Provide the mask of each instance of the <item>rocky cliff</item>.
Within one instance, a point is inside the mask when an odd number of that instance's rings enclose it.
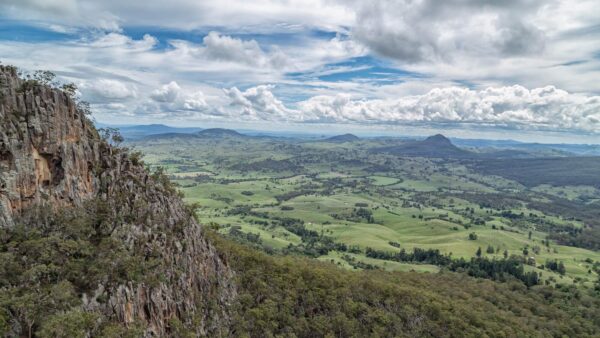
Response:
[[[99,133],[71,97],[61,90],[19,78],[14,67],[0,65],[0,228],[14,227],[28,210],[43,208],[56,211],[72,208],[92,208],[96,214],[103,211],[102,225],[96,226],[131,253],[145,261],[156,262],[153,273],[156,277],[152,283],[144,278],[126,280],[121,278],[117,283],[100,282],[91,289],[81,293],[80,308],[84,311],[100,313],[105,317],[126,325],[142,325],[146,335],[167,336],[172,334],[171,324],[174,319],[198,335],[223,334],[229,324],[228,307],[235,295],[231,271],[204,237],[202,227],[198,224],[168,181],[161,174],[149,174],[138,159],[125,150],[110,145]],[[13,330],[20,331],[18,324],[13,324]]]
[[[78,111],[74,102],[63,92],[44,86],[36,86],[24,91],[24,80],[18,77],[14,68],[2,66],[0,73],[0,226],[12,226],[14,216],[29,205],[44,203],[50,203],[57,206],[78,203],[94,194],[98,181],[92,174],[93,165],[100,162],[98,133],[83,114]]]

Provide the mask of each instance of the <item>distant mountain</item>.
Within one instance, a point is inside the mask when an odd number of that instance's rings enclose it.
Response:
[[[249,137],[234,130],[218,128],[209,128],[211,129],[206,129],[192,133],[173,132],[148,135],[141,138],[140,139],[144,141],[158,141],[165,140],[170,142],[174,140],[182,141],[187,140],[201,139],[222,138],[240,138]]]
[[[529,143],[510,140],[491,140],[469,139],[453,139],[453,142],[460,147],[489,148],[519,150],[529,152],[534,152],[542,154],[546,156],[568,156],[572,154],[587,156],[596,156],[600,155],[600,145],[596,144],[555,144],[533,143]]]
[[[130,141],[134,141],[138,140],[143,141],[147,141],[170,140],[176,140],[197,139],[198,135],[194,133],[162,133],[160,134],[153,134],[149,135],[136,139],[129,139]]]
[[[117,128],[123,137],[127,140],[134,140],[143,138],[151,135],[166,134],[188,134],[195,133],[202,130],[202,128],[187,128],[173,127],[162,124],[139,125],[127,126],[115,126],[103,124],[96,124],[96,127],[100,128],[105,127],[110,127]]]
[[[246,137],[246,135],[244,135],[234,130],[221,128],[209,128],[211,129],[206,129],[196,133],[197,136],[202,137],[220,138],[223,137]]]
[[[446,137],[438,133],[437,135],[431,136],[421,141],[413,141],[394,146],[386,147],[377,149],[378,152],[385,152],[402,156],[427,157],[452,158],[468,158],[475,157],[476,154],[457,147]]]
[[[326,142],[333,142],[337,143],[350,142],[359,141],[360,139],[359,137],[353,134],[348,133],[346,134],[338,135],[325,139]]]

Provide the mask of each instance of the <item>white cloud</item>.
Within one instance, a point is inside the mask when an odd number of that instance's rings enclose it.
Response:
[[[171,103],[175,101],[178,97],[181,91],[181,89],[175,80],[165,85],[160,88],[153,91],[150,97],[154,100],[158,102],[162,102]]]
[[[199,91],[194,93],[190,94],[183,98],[181,106],[182,110],[198,111],[202,111],[208,109],[208,105],[206,101],[205,96],[202,92]]]
[[[119,33],[112,32],[100,36],[93,40],[89,42],[89,46],[93,47],[102,48],[108,48],[121,47],[139,51],[144,51],[152,49],[158,42],[156,38],[146,33],[141,40],[135,40],[125,35]]]
[[[80,89],[81,91],[85,92],[85,99],[93,103],[97,102],[102,103],[121,101],[134,98],[138,95],[135,86],[126,84],[120,81],[111,79],[100,79],[98,80],[90,81],[83,84]]]
[[[334,96],[317,96],[299,103],[299,108],[305,116],[318,122],[393,123],[470,123],[500,127],[531,129],[566,130],[600,133],[600,97],[596,96],[591,97],[569,93],[551,86],[529,90],[521,86],[516,85],[508,87],[492,87],[479,91],[458,87],[436,88],[423,95],[408,96],[395,99],[353,100],[350,96],[341,94]]]
[[[287,57],[280,50],[276,50],[274,53],[270,54],[264,52],[255,40],[243,40],[223,35],[213,31],[204,37],[203,42],[204,46],[202,52],[206,58],[216,60],[245,64],[250,66],[282,68],[287,62]]]
[[[197,91],[189,93],[185,92],[175,81],[171,81],[171,82],[153,91],[150,96],[151,99],[159,105],[154,109],[161,111],[168,111],[172,112],[179,111],[203,111],[207,109],[208,105],[204,95],[201,91]]]
[[[242,92],[238,88],[234,87],[230,89],[224,89],[225,94],[229,97],[231,107],[237,108],[241,108],[239,111],[242,116],[246,118],[255,119],[276,121],[285,120],[293,120],[297,118],[296,111],[286,108],[284,104],[270,91],[275,87],[268,85],[262,85],[250,88]]]

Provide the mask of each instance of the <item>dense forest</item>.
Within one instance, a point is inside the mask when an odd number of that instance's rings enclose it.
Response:
[[[436,337],[579,336],[579,337],[600,335],[600,298],[572,287],[557,288],[542,286],[526,287],[521,281],[509,279],[503,283],[473,278],[461,273],[446,272],[437,274],[391,273],[380,270],[367,270],[360,272],[345,271],[329,264],[294,256],[272,256],[233,242],[214,234],[210,236],[220,251],[236,271],[239,284],[239,302],[235,306],[236,319],[233,333],[238,336],[273,336],[293,334],[304,337],[340,336],[351,337],[415,337]]]

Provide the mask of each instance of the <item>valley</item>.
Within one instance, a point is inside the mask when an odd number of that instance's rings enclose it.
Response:
[[[184,194],[186,203],[196,204],[199,220],[226,236],[268,252],[305,255],[349,269],[376,269],[425,272],[436,272],[449,266],[423,257],[387,257],[394,254],[422,249],[458,260],[480,257],[493,261],[512,257],[523,263],[525,272],[535,272],[539,277],[538,283],[574,285],[591,289],[598,278],[600,255],[597,251],[600,237],[594,229],[599,219],[600,175],[594,171],[596,158],[564,157],[548,160],[533,151],[525,159],[507,157],[507,151],[498,152],[496,159],[493,151],[469,150],[458,148],[440,134],[421,142],[385,138],[361,139],[344,135],[330,139],[306,140],[295,138],[254,137],[223,130],[206,130],[197,134],[179,134],[157,135],[134,141],[130,145],[144,153],[146,163],[155,169],[161,166]],[[552,175],[539,175],[534,163],[541,163]],[[508,176],[501,170],[516,167]]]

